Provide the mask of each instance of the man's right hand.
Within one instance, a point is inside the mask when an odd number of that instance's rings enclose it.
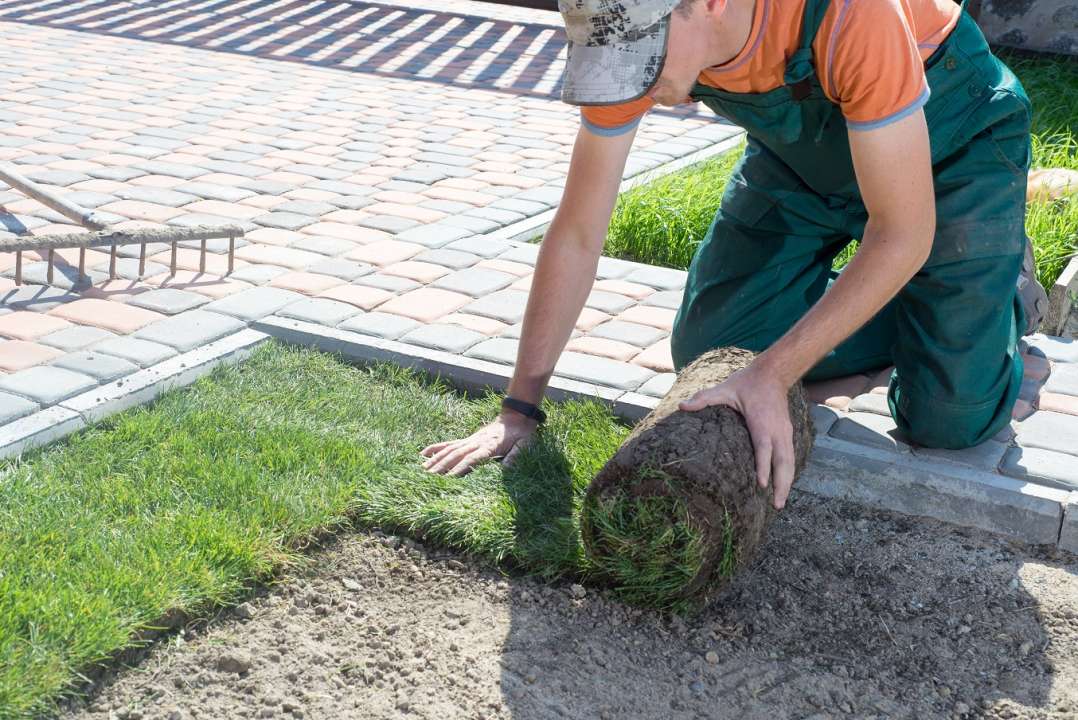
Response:
[[[465,474],[478,464],[492,458],[502,457],[502,464],[509,467],[518,453],[533,439],[537,425],[537,421],[510,410],[505,410],[494,420],[466,438],[436,443],[428,446],[421,451],[422,456],[429,458],[422,466],[431,472],[456,476]]]

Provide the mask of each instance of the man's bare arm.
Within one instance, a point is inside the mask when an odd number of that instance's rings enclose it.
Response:
[[[544,393],[555,365],[565,346],[593,284],[625,164],[636,130],[614,137],[597,136],[582,126],[576,138],[562,199],[541,244],[525,312],[514,373],[507,390],[509,395],[537,405]],[[535,421],[509,409],[467,438],[430,445],[421,452],[427,459],[423,466],[432,472],[457,475],[466,473],[476,464],[492,457],[504,455],[507,464],[535,429]]]

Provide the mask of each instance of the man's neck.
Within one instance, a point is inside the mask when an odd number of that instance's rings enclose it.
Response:
[[[722,16],[714,38],[712,57],[718,60],[707,67],[717,68],[735,58],[746,48],[752,32],[756,6],[756,2],[763,2],[767,0],[729,0],[729,4]]]

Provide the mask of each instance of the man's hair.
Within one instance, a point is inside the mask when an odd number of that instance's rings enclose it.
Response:
[[[676,7],[675,5],[674,11],[680,13],[683,17],[687,17],[692,14],[693,6],[696,4],[697,0],[681,0]]]

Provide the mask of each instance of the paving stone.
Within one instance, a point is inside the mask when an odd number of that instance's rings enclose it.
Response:
[[[839,413],[835,410],[825,405],[810,402],[809,405],[810,416],[812,420],[816,436],[827,435],[834,424],[839,418]]]
[[[591,307],[611,314],[619,312],[631,306],[636,304],[634,300],[623,295],[597,290],[592,290],[589,294],[585,303],[586,307]]]
[[[551,207],[544,203],[536,202],[510,197],[499,199],[488,207],[499,210],[506,210],[528,216],[536,215],[549,209]]]
[[[555,374],[564,377],[605,386],[613,387],[623,390],[634,390],[655,375],[654,371],[640,366],[574,352],[567,351],[562,353],[555,367]]]
[[[590,330],[589,335],[631,344],[643,348],[653,344],[665,337],[666,333],[660,329],[650,326],[616,320],[610,320],[599,325]]]
[[[376,268],[369,264],[355,262],[341,258],[328,258],[309,267],[308,272],[331,276],[350,282],[360,277],[375,272]]]
[[[494,258],[510,249],[512,245],[508,243],[479,236],[470,236],[448,243],[445,248],[471,253],[486,258]]]
[[[263,215],[256,216],[252,220],[255,224],[266,227],[270,227],[288,230],[296,230],[318,222],[318,218],[312,216],[289,212],[280,212],[274,211]]]
[[[1078,396],[1078,364],[1060,363],[1053,368],[1043,388],[1045,391],[1050,392]]]
[[[52,362],[51,366],[63,368],[95,378],[100,383],[110,382],[137,371],[139,367],[133,363],[118,357],[98,351],[88,350],[83,350],[63,356]]]
[[[526,216],[520,213],[507,210],[500,210],[487,206],[473,209],[463,214],[467,217],[475,217],[491,221],[503,226],[525,219]]]
[[[289,305],[278,311],[277,315],[333,327],[362,311],[354,305],[326,298],[309,298]]]
[[[431,166],[417,166],[393,175],[394,179],[410,181],[427,184],[432,184],[448,177],[446,173]]]
[[[1043,449],[1078,455],[1078,416],[1042,410],[1015,424],[1017,443],[1024,447]]]
[[[1074,455],[1036,448],[1026,447],[1013,447],[1007,450],[999,466],[1000,472],[1011,477],[1061,487],[1078,488],[1078,463]]]
[[[518,340],[503,337],[486,340],[472,347],[465,352],[465,356],[488,361],[512,365],[517,361]]]
[[[847,410],[853,412],[869,412],[890,417],[891,415],[886,396],[872,393],[859,394],[851,400]]]
[[[866,374],[857,374],[820,381],[806,382],[804,386],[807,398],[814,402],[827,405],[842,410],[847,408],[852,399],[868,391],[871,378]]]
[[[376,273],[362,276],[355,280],[355,284],[367,286],[385,290],[396,293],[402,293],[422,287],[422,284],[410,279],[398,276]]]
[[[1068,501],[1064,507],[1064,515],[1058,542],[1058,546],[1062,549],[1074,554],[1078,555],[1078,490],[1070,493]]]
[[[176,186],[174,190],[180,193],[189,194],[204,199],[231,202],[237,202],[257,195],[252,190],[231,186],[195,181]]]
[[[537,260],[540,245],[526,244],[516,246],[498,256],[498,259],[508,261],[526,264],[534,266]]]
[[[468,237],[472,233],[465,229],[437,223],[433,223],[410,228],[398,233],[396,239],[403,241],[419,244],[429,248],[439,248]],[[464,250],[461,248],[454,248],[458,250]]]
[[[641,267],[641,264],[619,259],[602,256],[599,258],[596,275],[597,279],[620,279],[624,278]]]
[[[1030,355],[1045,357],[1050,360],[1059,362],[1078,363],[1078,339],[1069,339],[1043,335],[1044,334],[1037,333],[1023,338],[1024,343],[1028,346]]]
[[[82,292],[91,285],[99,284],[108,278],[107,274],[88,267],[85,275],[79,275],[77,266],[54,263],[52,283],[48,282],[48,263],[44,261],[26,264],[25,259],[22,271],[22,280],[25,286],[39,287],[48,286],[66,291]],[[16,272],[13,267],[1,274],[5,277],[14,278]]]
[[[52,366],[36,366],[10,374],[0,379],[0,390],[27,398],[46,407],[56,404],[76,394],[97,386],[98,382],[93,377],[66,369]]]
[[[149,367],[164,361],[176,355],[177,351],[167,345],[128,336],[118,336],[94,344],[90,349],[96,352],[105,353],[128,360],[142,367]]]
[[[442,277],[435,282],[433,286],[477,297],[481,297],[502,289],[516,280],[513,275],[481,267],[470,267]]]
[[[338,194],[344,196],[368,196],[378,191],[375,187],[363,185],[355,183],[343,182],[335,180],[321,180],[314,182],[305,184],[304,188],[317,190],[321,190]]]
[[[202,225],[216,226],[221,225],[235,225],[247,232],[256,230],[259,226],[250,221],[239,220],[232,218],[202,213],[187,213],[168,220],[168,224],[181,227],[192,227]],[[228,238],[217,238],[207,241],[207,247],[213,245],[218,248],[223,247],[227,249]],[[196,240],[192,241],[182,241],[177,244],[183,247],[201,247],[201,241]],[[236,240],[236,247],[242,247],[241,238]]]
[[[851,413],[835,421],[829,432],[830,436],[851,442],[904,453],[910,449],[906,439],[898,429],[892,418],[870,413]]]
[[[642,394],[661,398],[665,397],[676,380],[677,374],[670,372],[664,372],[656,375],[640,386],[636,391]]]
[[[97,327],[81,325],[72,325],[36,339],[35,342],[67,352],[74,352],[100,341],[117,336],[113,333]]]
[[[154,311],[166,315],[174,315],[206,304],[208,300],[205,296],[198,293],[172,288],[165,288],[152,290],[135,295],[126,301],[128,304]]]
[[[679,309],[683,298],[684,290],[670,290],[668,291],[658,291],[651,294],[639,302],[644,305],[661,307],[675,310]]]
[[[38,410],[39,406],[37,402],[8,393],[0,392],[0,426],[19,418],[24,417]]]
[[[311,176],[323,180],[342,180],[352,174],[347,171],[330,167],[319,166],[306,164],[295,164],[293,165],[284,166],[281,170],[288,172]]]
[[[133,165],[133,169],[156,175],[161,175],[180,178],[186,180],[191,180],[202,175],[208,174],[209,170],[199,167],[195,167],[168,162],[151,160]],[[101,177],[92,172],[90,173],[96,177]]]
[[[435,349],[459,354],[476,344],[486,339],[485,335],[462,327],[458,325],[434,323],[417,328],[400,337],[400,341]]]
[[[914,455],[928,457],[971,466],[988,471],[996,471],[1008,448],[1008,444],[992,440],[988,440],[972,447],[961,449],[929,448],[918,446],[912,448]]]
[[[527,292],[516,290],[501,290],[481,298],[464,307],[463,311],[469,313],[493,318],[508,323],[514,323],[522,320],[526,306],[528,296]]]
[[[66,187],[77,183],[86,181],[92,179],[87,175],[82,173],[60,170],[35,169],[25,173],[26,177],[31,180],[39,183],[61,187]]]
[[[147,171],[130,167],[116,166],[109,166],[88,171],[88,175],[94,178],[119,182],[123,183],[149,174]]]
[[[300,215],[316,217],[335,211],[339,208],[335,205],[324,202],[295,200],[283,203],[274,207],[273,213],[292,213]]]
[[[252,263],[248,265],[237,268],[229,275],[229,279],[238,280],[258,285],[267,284],[279,275],[292,271],[288,268],[274,265]]]
[[[655,267],[639,267],[623,278],[628,281],[651,286],[661,290],[677,290],[684,287],[687,272],[672,269]]]
[[[186,352],[243,329],[245,324],[235,318],[202,309],[195,309],[158,321],[136,332],[134,337],[170,346],[181,352]],[[279,309],[281,305],[253,309],[246,306],[254,304],[254,298],[249,297],[240,309],[250,310],[256,313],[256,317],[262,317]],[[258,290],[268,290],[275,293],[287,293],[284,291],[266,288],[255,288],[238,294],[248,293]]]
[[[442,224],[461,228],[476,234],[486,233],[497,229],[502,226],[498,223],[487,219],[462,215],[450,215],[439,222]]]
[[[441,248],[424,251],[413,257],[414,261],[431,263],[458,270],[475,265],[481,258],[477,255],[457,250]]]
[[[396,339],[405,333],[420,326],[418,322],[405,317],[376,311],[361,314],[348,319],[339,325],[339,329],[346,330],[379,337],[386,339]]]
[[[96,192],[88,191],[80,191],[78,192],[70,192],[64,194],[64,199],[69,201],[81,207],[92,209],[118,200],[120,196]]]
[[[282,195],[294,189],[293,185],[277,181],[262,179],[248,179],[238,183],[239,187],[253,191],[258,194],[267,195]]]
[[[119,199],[147,203],[174,208],[180,207],[200,200],[199,196],[193,194],[162,188],[138,186],[133,185],[125,188],[118,189],[115,194]]]
[[[256,287],[236,293],[227,297],[216,300],[204,306],[204,310],[231,316],[247,322],[253,321],[274,313],[289,304],[304,299],[302,294],[285,289],[268,287]]]
[[[140,263],[138,258],[133,257],[117,258],[115,266],[115,273],[117,277],[133,281],[156,276],[169,271],[169,266],[147,259],[144,264],[143,273],[139,273]],[[92,266],[91,271],[107,277],[111,262],[107,261]],[[151,255],[147,251],[147,258]]]
[[[390,215],[373,215],[371,216],[362,218],[356,223],[362,227],[397,234],[420,225],[417,221],[411,219]]]

